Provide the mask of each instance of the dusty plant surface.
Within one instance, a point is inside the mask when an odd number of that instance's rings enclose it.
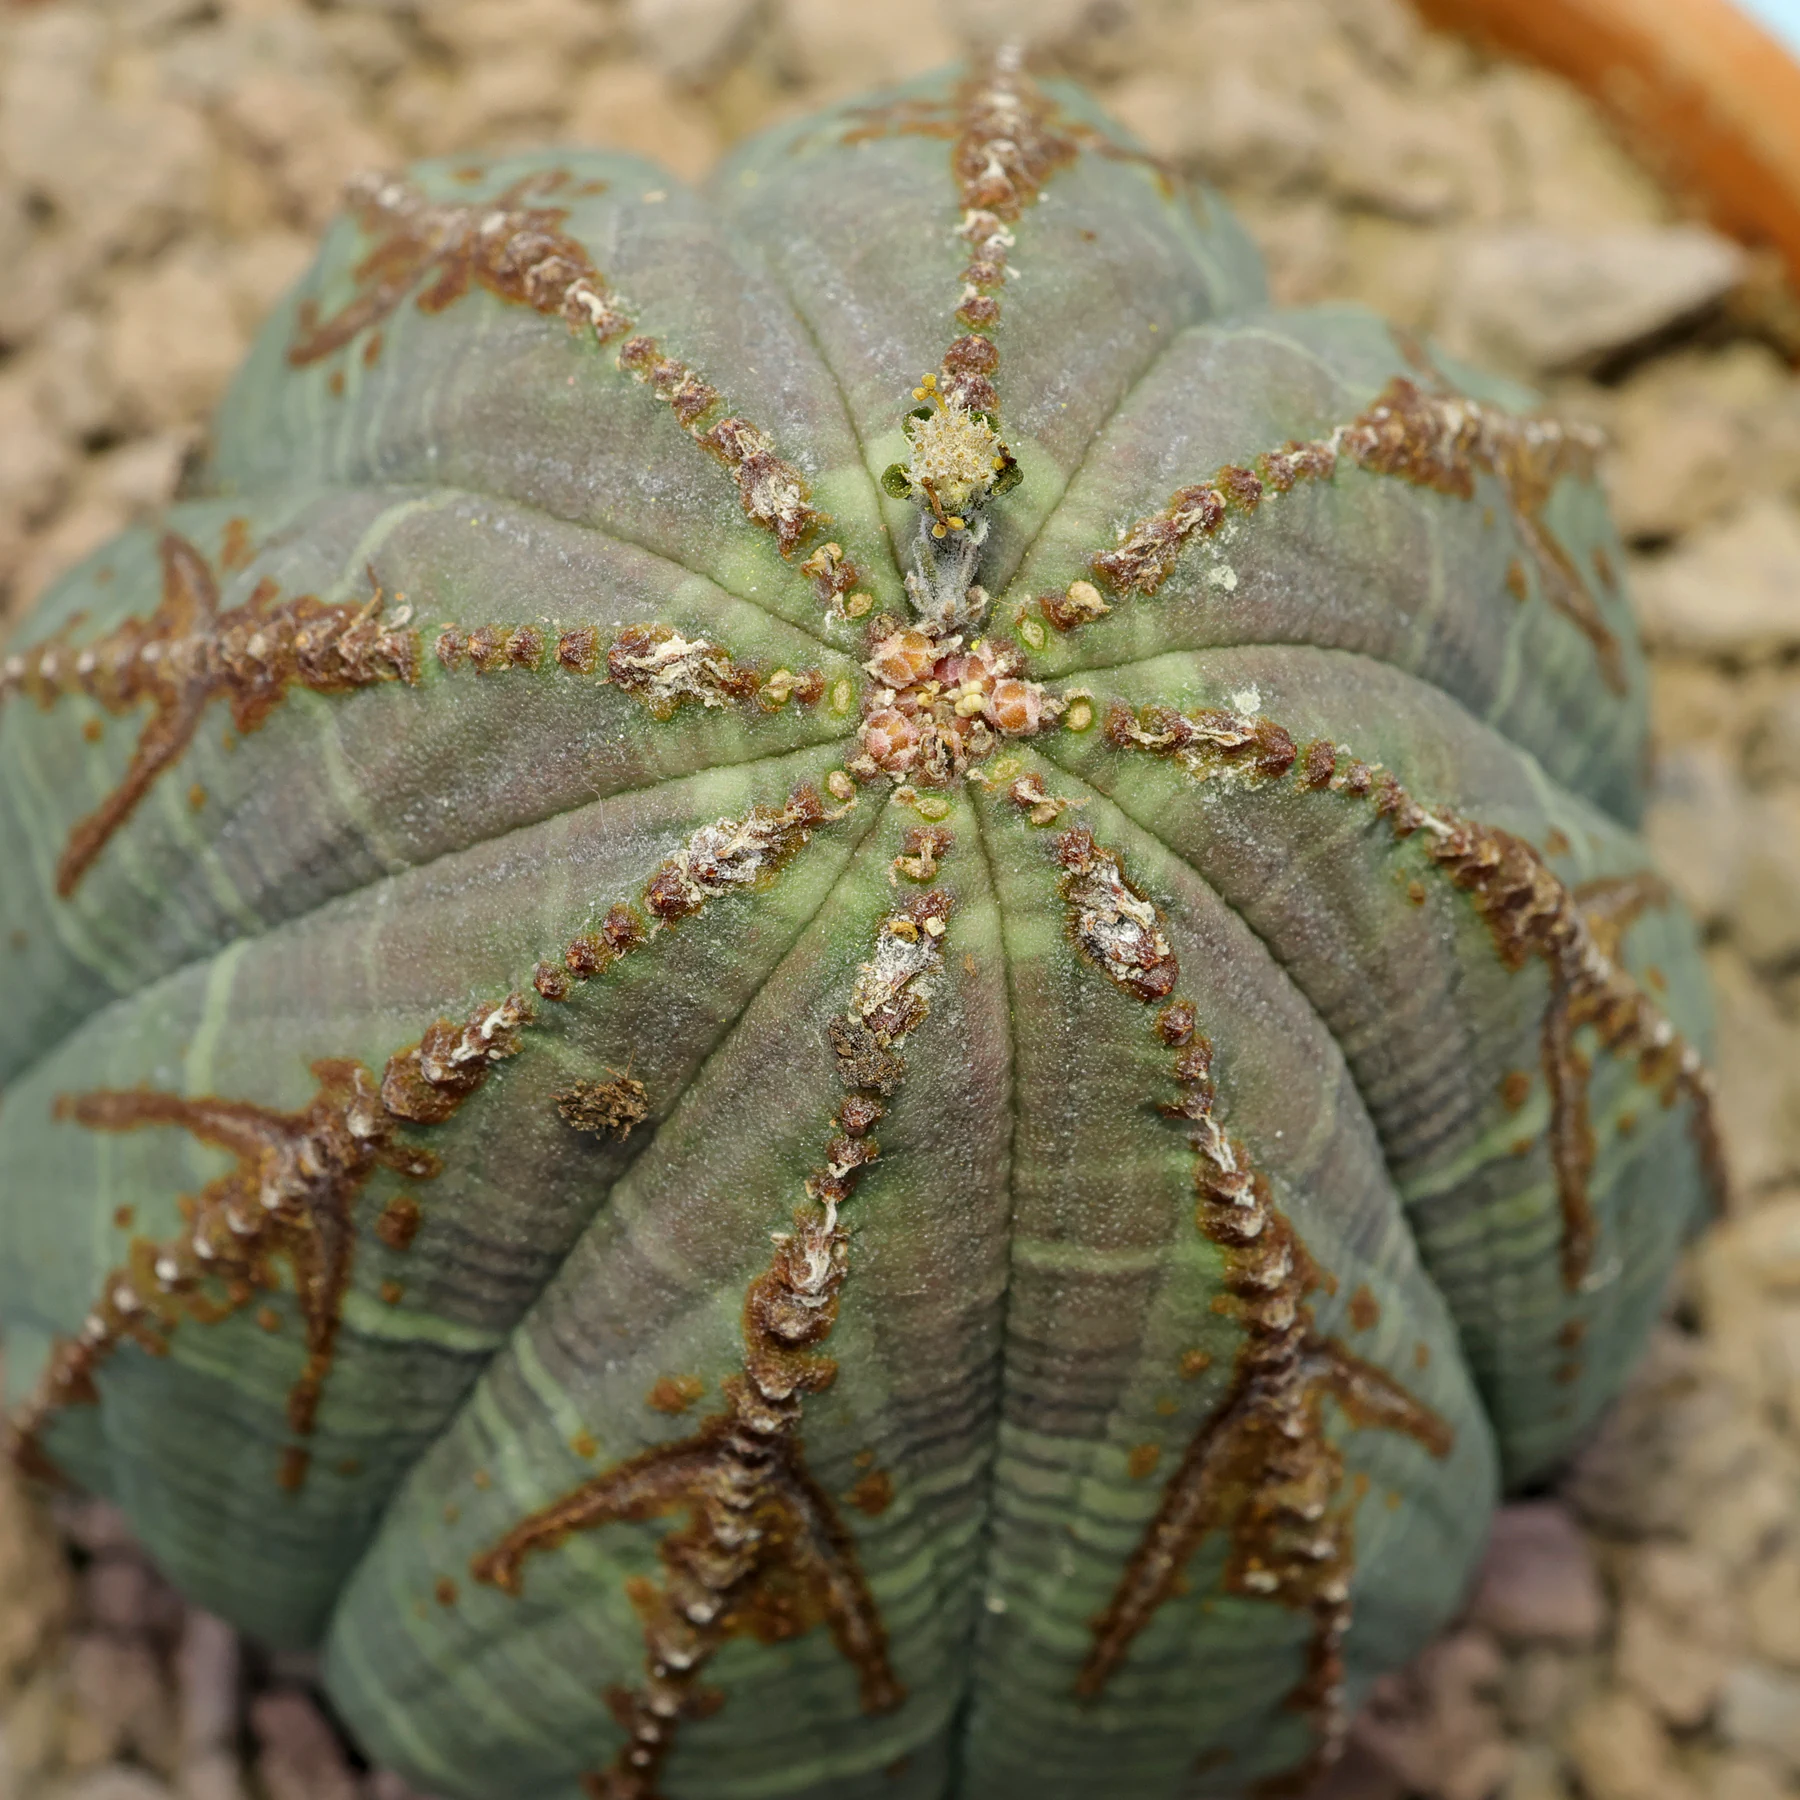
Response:
[[[1649,1364],[1607,1431],[1552,1493],[1507,1509],[1465,1623],[1371,1702],[1334,1793],[1526,1800],[1765,1800],[1800,1791],[1800,384],[1779,353],[1797,315],[1762,266],[1700,227],[1613,141],[1586,102],[1554,81],[1421,32],[1399,0],[961,0],[872,7],[845,0],[370,0],[40,0],[0,15],[0,629],[67,565],[167,496],[262,312],[302,267],[347,175],[433,152],[564,139],[625,146],[697,177],[729,142],[781,117],[1010,35],[1089,83],[1156,152],[1222,187],[1262,240],[1281,300],[1354,297],[1536,383],[1611,436],[1610,478],[1656,667],[1658,774],[1652,836],[1669,874],[1706,925],[1722,1020],[1717,1065],[1738,1194],[1737,1216],[1694,1251]],[[0,1800],[404,1800],[405,1788],[356,1766],[311,1697],[304,1665],[263,1659],[164,1589],[104,1507],[63,1504],[55,1527],[0,1475]]]

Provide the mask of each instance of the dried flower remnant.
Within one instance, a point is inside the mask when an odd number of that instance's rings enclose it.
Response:
[[[857,1677],[865,1712],[888,1712],[905,1698],[888,1658],[885,1628],[838,1509],[806,1465],[800,1434],[804,1398],[831,1385],[836,1364],[816,1349],[831,1334],[850,1260],[850,1237],[839,1215],[880,1150],[867,1133],[883,1107],[858,1070],[839,1060],[849,1094],[833,1122],[823,1167],[808,1177],[791,1232],[776,1234],[770,1265],[750,1283],[743,1311],[744,1367],[722,1385],[726,1405],[683,1440],[643,1451],[527,1518],[470,1563],[474,1578],[516,1595],[528,1556],[553,1549],[575,1532],[684,1512],[687,1522],[660,1538],[664,1581],[639,1599],[646,1641],[646,1680],[637,1690],[615,1690],[608,1698],[628,1740],[611,1765],[586,1783],[602,1800],[653,1800],[678,1722],[708,1706],[700,1681],[712,1657],[734,1635],[781,1643],[824,1623]],[[859,969],[843,1027],[880,1033],[891,1051],[928,1016],[927,980],[940,969],[950,899],[933,890],[882,921],[874,958]]]
[[[1450,1427],[1389,1376],[1318,1333],[1306,1296],[1325,1283],[1263,1175],[1215,1117],[1214,1052],[1189,1002],[1178,1000],[1160,1010],[1154,1028],[1159,1041],[1173,1048],[1177,1099],[1163,1110],[1186,1127],[1196,1157],[1197,1225],[1225,1254],[1225,1291],[1245,1332],[1227,1394],[1193,1439],[1108,1606],[1093,1624],[1093,1643],[1075,1686],[1083,1699],[1099,1696],[1156,1610],[1175,1595],[1193,1551],[1214,1531],[1230,1535],[1225,1591],[1309,1613],[1312,1623],[1305,1676],[1287,1701],[1314,1724],[1314,1750],[1292,1779],[1296,1787],[1321,1772],[1337,1755],[1348,1727],[1341,1646],[1351,1624],[1355,1496],[1343,1500],[1344,1458],[1326,1429],[1324,1401],[1333,1398],[1352,1425],[1404,1433],[1440,1459],[1453,1447]],[[1089,834],[1070,832],[1057,845],[1058,860],[1088,886],[1067,885],[1071,927],[1085,942],[1094,905],[1089,887],[1125,887],[1114,853],[1095,848]],[[1158,979],[1146,985],[1136,980],[1137,957],[1107,971],[1126,992],[1145,1002],[1166,996],[1179,978],[1175,955],[1162,940]],[[1129,1473],[1142,1479],[1156,1464],[1141,1445]]]
[[[1252,466],[1226,465],[1210,478],[1177,490],[1164,507],[1127,528],[1117,545],[1090,558],[1092,572],[1119,597],[1150,596],[1167,580],[1189,539],[1215,537],[1230,520],[1254,514],[1269,496],[1288,493],[1302,480],[1331,481],[1342,459],[1369,473],[1397,477],[1452,498],[1472,501],[1478,474],[1499,482],[1516,528],[1536,566],[1545,597],[1590,640],[1607,684],[1621,693],[1626,685],[1622,652],[1579,567],[1544,522],[1544,511],[1562,479],[1592,480],[1603,441],[1593,428],[1536,415],[1515,415],[1488,404],[1397,376],[1362,415],[1315,441],[1289,443],[1255,458]],[[1091,582],[1083,580],[1038,603],[1049,623],[1066,632],[1108,610]]]
[[[309,594],[278,603],[274,583],[265,579],[239,607],[221,611],[218,585],[208,562],[188,539],[167,531],[158,543],[162,580],[160,603],[148,618],[133,616],[79,649],[58,640],[0,661],[0,702],[22,692],[47,707],[64,694],[83,694],[116,715],[147,704],[152,708],[123,779],[101,805],[72,827],[57,867],[57,891],[65,900],[160,775],[182,757],[214,700],[225,700],[237,731],[252,732],[282,702],[290,685],[333,694],[387,682],[418,680],[419,646],[403,612],[385,620],[385,596],[377,586],[367,602],[327,605]]]
[[[923,626],[895,630],[877,639],[866,668],[878,684],[865,695],[859,756],[848,765],[852,773],[868,777],[881,773],[922,786],[939,787],[958,779],[992,752],[1001,737],[1030,737],[1063,712],[1063,703],[1023,675],[1023,659],[1016,649],[979,637],[966,649],[961,635],[942,636]]]

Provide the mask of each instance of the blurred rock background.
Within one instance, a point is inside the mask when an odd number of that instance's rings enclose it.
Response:
[[[1342,1800],[1775,1800],[1800,1794],[1800,379],[1800,309],[1768,265],[1707,231],[1618,145],[1589,104],[1553,79],[1423,32],[1400,0],[104,0],[16,0],[0,14],[0,630],[78,556],[164,498],[264,310],[301,269],[348,173],[425,153],[562,138],[630,147],[698,177],[727,143],[778,118],[1010,36],[1088,82],[1156,152],[1221,187],[1263,241],[1282,300],[1353,296],[1538,385],[1611,435],[1610,479],[1656,664],[1657,851],[1706,928],[1722,1014],[1718,1065],[1740,1213],[1693,1254],[1639,1384],[1559,1491],[1508,1509],[1465,1622],[1374,1699],[1331,1791]],[[48,1520],[0,1472],[0,1800],[408,1800],[405,1786],[359,1768],[310,1694],[305,1663],[266,1659],[162,1588],[107,1508],[72,1503]]]

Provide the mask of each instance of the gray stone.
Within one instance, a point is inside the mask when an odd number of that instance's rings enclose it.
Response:
[[[1800,645],[1800,509],[1787,500],[1767,495],[1753,500],[1734,516],[1696,534],[1668,555],[1634,562],[1631,579],[1639,616],[1652,645],[1694,654],[1748,659],[1775,655]]]
[[[1717,1721],[1719,1733],[1726,1743],[1737,1749],[1758,1750],[1772,1754],[1789,1769],[1800,1770],[1800,1677],[1757,1662],[1744,1662],[1728,1674],[1721,1695]]]
[[[257,1775],[270,1800],[358,1800],[356,1779],[351,1772],[335,1733],[309,1695],[294,1688],[260,1694],[251,1705],[251,1727],[258,1742]]]
[[[639,43],[646,55],[675,79],[694,82],[718,71],[728,60],[755,16],[756,0],[629,0],[627,12]]]
[[[105,1766],[44,1790],[42,1800],[175,1800],[169,1788],[139,1768],[120,1764]]]
[[[1506,1639],[1586,1645],[1598,1638],[1605,1621],[1604,1599],[1589,1546],[1568,1510],[1555,1501],[1532,1501],[1505,1507],[1498,1513],[1471,1607],[1471,1621]]]
[[[1532,227],[1507,227],[1470,234],[1462,240],[1447,300],[1443,335],[1455,350],[1531,374],[1592,366],[1711,309],[1739,284],[1747,267],[1745,254],[1737,245],[1699,226],[1603,232],[1561,232]]]

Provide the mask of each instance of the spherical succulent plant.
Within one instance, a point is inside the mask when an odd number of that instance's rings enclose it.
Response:
[[[1351,309],[1269,312],[1246,240],[1211,199],[1185,193],[1074,91],[1038,85],[1008,57],[773,131],[693,195],[633,158],[584,151],[444,162],[362,186],[227,398],[191,494],[54,589],[1,665],[0,1275],[14,1452],[38,1472],[112,1496],[193,1599],[276,1644],[321,1646],[329,1691],[371,1754],[467,1799],[1234,1795],[1301,1784],[1336,1751],[1359,1693],[1455,1609],[1498,1494],[1555,1466],[1617,1389],[1718,1170],[1695,939],[1634,836],[1645,741],[1644,682],[1587,435]]]

